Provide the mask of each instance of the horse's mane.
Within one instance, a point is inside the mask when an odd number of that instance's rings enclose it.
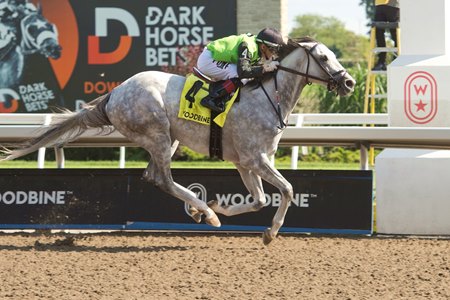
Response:
[[[314,39],[308,36],[304,37],[296,38],[289,38],[286,44],[282,46],[279,52],[279,60],[281,61],[287,56],[294,50],[300,47],[301,47],[300,43],[316,43],[318,42]]]
[[[306,37],[294,38],[289,38],[286,44],[282,46],[279,52],[279,60],[280,62],[286,57],[293,51],[296,49],[301,47],[300,43],[317,43],[317,41],[309,36],[304,36]],[[256,78],[248,83],[247,86],[251,87],[252,88],[256,88],[258,87],[260,82],[262,83],[273,78],[274,74],[275,73],[267,73],[262,76],[263,77],[257,78]]]

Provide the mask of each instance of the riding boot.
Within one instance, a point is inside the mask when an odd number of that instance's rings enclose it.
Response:
[[[235,78],[231,79],[224,81],[217,82],[211,84],[210,91],[209,95],[205,97],[201,100],[201,105],[205,106],[213,111],[220,113],[225,111],[225,104],[229,97],[231,93],[235,91],[237,87],[239,87],[240,80]]]

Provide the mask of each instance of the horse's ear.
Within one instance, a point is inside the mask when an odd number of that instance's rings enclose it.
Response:
[[[38,14],[42,14],[42,9],[41,0],[39,0],[37,4],[37,10]]]
[[[320,43],[317,40],[309,36],[304,36],[306,37],[303,37],[298,40],[299,44],[303,45],[304,47],[304,44],[310,44],[314,45]]]

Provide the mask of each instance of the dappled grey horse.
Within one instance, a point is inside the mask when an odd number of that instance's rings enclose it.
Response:
[[[35,151],[41,147],[48,147],[65,144],[90,128],[101,128],[106,131],[109,124],[130,140],[148,151],[152,158],[143,174],[144,178],[166,192],[184,201],[191,207],[190,212],[196,222],[200,222],[203,214],[207,223],[218,228],[221,224],[216,213],[230,216],[260,210],[266,201],[261,178],[279,189],[283,199],[273,219],[271,227],[266,229],[263,234],[264,245],[270,243],[276,236],[283,223],[289,205],[293,198],[293,187],[272,165],[269,158],[275,154],[286,120],[294,108],[305,85],[312,82],[327,86],[329,90],[341,95],[346,95],[354,90],[355,81],[344,69],[330,50],[323,44],[308,38],[294,40],[290,39],[287,45],[281,50],[279,70],[258,83],[250,83],[242,88],[240,101],[234,105],[229,113],[223,129],[223,159],[234,163],[254,201],[233,206],[220,206],[216,199],[206,203],[197,198],[193,192],[173,181],[170,168],[171,158],[179,143],[187,146],[198,153],[209,154],[209,127],[198,123],[178,118],[180,96],[186,77],[154,71],[143,72],[135,75],[124,82],[110,93],[93,100],[90,105],[79,112],[62,114],[60,120],[43,134],[13,150],[4,150],[4,160],[14,159]]]

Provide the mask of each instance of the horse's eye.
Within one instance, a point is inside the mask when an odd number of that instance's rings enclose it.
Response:
[[[328,61],[328,57],[326,55],[322,55],[320,58],[321,60],[325,62]]]

